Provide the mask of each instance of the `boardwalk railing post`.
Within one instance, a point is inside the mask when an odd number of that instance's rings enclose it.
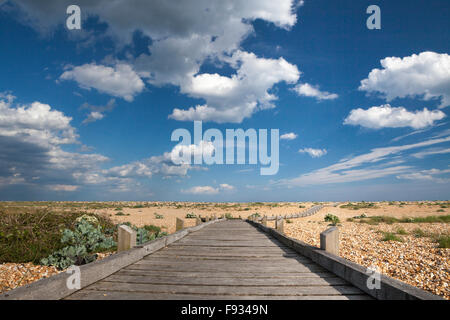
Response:
[[[320,248],[325,251],[331,253],[335,255],[339,255],[339,235],[338,228],[336,227],[331,227],[320,234]]]
[[[275,227],[277,231],[283,234],[284,232],[284,222],[283,217],[282,219],[281,217],[276,220],[276,225]]]
[[[261,222],[263,226],[267,226],[267,216],[265,216],[262,218],[262,222]]]
[[[176,218],[176,231],[178,231],[184,229],[184,220],[180,219],[181,218]]]
[[[118,252],[125,251],[130,249],[136,246],[136,231],[126,225],[120,225],[118,228]]]
[[[201,223],[202,225],[202,221],[200,217],[197,217],[196,220],[196,226],[200,225]]]

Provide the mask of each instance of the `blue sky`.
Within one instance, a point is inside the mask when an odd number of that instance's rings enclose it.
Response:
[[[295,1],[133,1],[133,7],[126,1],[44,1],[0,1],[0,38],[3,44],[0,54],[0,200],[147,200],[219,201],[396,200],[450,199],[450,127],[448,117],[450,102],[450,34],[448,22],[450,7],[447,1],[336,1],[315,0]],[[176,128],[193,129],[193,120],[203,120],[203,129],[280,129],[280,167],[277,175],[261,176],[259,165],[175,165],[169,155],[177,143],[169,139]],[[82,30],[68,30],[66,8],[72,4],[80,5],[82,20]],[[381,30],[368,30],[366,8],[374,3],[381,8]]]

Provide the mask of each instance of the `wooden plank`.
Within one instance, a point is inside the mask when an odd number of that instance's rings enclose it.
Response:
[[[225,265],[220,268],[211,265],[207,266],[203,264],[189,264],[189,266],[177,265],[165,263],[150,263],[143,260],[125,268],[127,269],[144,270],[159,270],[163,271],[165,270],[178,271],[189,270],[199,272],[221,271],[225,272],[268,272],[277,273],[310,272],[324,271],[324,268],[315,265],[307,266],[303,265],[282,267],[275,265],[269,265],[259,264],[251,266],[247,264],[237,265],[235,264]]]
[[[243,295],[238,296],[232,295],[213,295],[173,294],[134,292],[126,292],[112,291],[104,292],[106,291],[82,290],[66,298],[69,300],[238,300],[236,299],[243,300],[372,300],[368,295],[326,295],[304,296],[284,296],[262,295],[255,296]]]
[[[295,251],[289,248],[271,247],[237,247],[229,246],[213,247],[215,246],[209,247],[206,246],[202,247],[195,247],[191,246],[177,245],[173,244],[173,245],[167,247],[160,252],[168,252],[172,250],[182,250],[186,252],[200,252],[223,253],[227,252],[258,253],[294,253],[298,255]]]
[[[346,281],[338,277],[322,278],[318,277],[288,278],[235,278],[230,275],[230,277],[215,278],[209,277],[204,278],[184,277],[170,277],[154,276],[130,274],[125,271],[121,271],[111,276],[104,280],[105,281],[111,282],[157,284],[180,285],[196,285],[219,286],[257,286],[261,287],[270,286],[315,286],[338,285],[349,285]]]
[[[276,279],[288,279],[309,278],[313,277],[320,278],[326,278],[335,277],[335,275],[327,271],[319,272],[278,273],[268,272],[238,272],[231,274],[229,272],[213,271],[206,273],[202,272],[188,271],[152,270],[144,270],[126,269],[126,268],[119,271],[121,274],[134,275],[144,275],[152,277],[159,277],[157,276],[169,277],[202,278],[230,278],[230,274],[234,278],[254,278],[265,279],[269,278]]]
[[[293,257],[289,258],[285,257],[267,257],[263,258],[247,257],[234,257],[230,256],[226,257],[202,256],[163,256],[151,255],[149,256],[145,256],[143,260],[162,263],[162,262],[173,263],[196,262],[195,263],[211,262],[230,263],[262,263],[283,264],[287,262],[306,264],[304,265],[316,264],[310,260],[306,258],[300,257]]]
[[[274,264],[267,263],[263,264],[257,261],[245,261],[239,262],[239,260],[233,261],[209,260],[202,260],[201,263],[197,260],[192,260],[168,258],[152,258],[152,256],[148,256],[132,265],[141,265],[162,266],[169,265],[174,268],[179,268],[183,269],[190,268],[194,270],[199,264],[203,267],[208,268],[214,268],[218,270],[224,270],[228,268],[242,267],[251,268],[256,268],[261,269],[265,267],[277,267],[281,271],[285,269],[293,270],[295,272],[296,268],[315,266],[317,266],[317,264],[311,261],[305,263],[290,259],[283,259]]]
[[[108,291],[163,293],[196,294],[217,294],[240,295],[323,295],[346,294],[362,294],[362,291],[356,287],[343,285],[341,286],[291,286],[287,287],[279,286],[267,286],[263,287],[243,286],[213,286],[191,285],[165,285],[153,284],[131,283],[122,283],[116,282],[100,281],[84,289],[85,290]]]

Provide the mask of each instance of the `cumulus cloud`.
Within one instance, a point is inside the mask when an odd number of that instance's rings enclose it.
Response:
[[[196,186],[188,189],[182,190],[180,191],[183,193],[198,195],[202,194],[203,195],[211,195],[218,194],[219,192],[219,188],[215,188],[211,186]]]
[[[317,86],[313,86],[307,83],[302,83],[304,84],[299,84],[295,86],[292,90],[294,90],[298,95],[303,96],[316,98],[318,100],[333,100],[338,98],[338,94],[330,93],[326,91],[320,91],[319,87]]]
[[[202,98],[206,101],[206,105],[197,105],[186,110],[175,108],[169,117],[181,121],[191,121],[196,120],[240,123],[258,110],[274,108],[274,102],[278,97],[268,91],[278,82],[295,83],[299,79],[300,73],[295,65],[290,64],[282,58],[274,59],[259,58],[252,53],[237,51],[230,58],[225,59],[233,67],[237,69],[236,73],[230,77],[222,76],[218,74],[198,74],[187,80],[181,86],[181,91],[193,97]]]
[[[297,134],[290,132],[292,133],[287,133],[280,136],[280,139],[283,140],[293,140],[297,138],[298,136]]]
[[[144,88],[144,83],[131,66],[127,64],[119,63],[112,67],[100,65],[93,63],[92,63],[74,67],[71,67],[60,76],[60,79],[65,80],[73,80],[77,82],[81,88],[89,90],[93,88],[99,91],[116,97],[120,97],[130,102],[133,101],[135,95],[141,92]]]
[[[413,112],[407,110],[403,107],[392,107],[388,104],[385,105],[374,106],[366,110],[361,108],[353,109],[344,121],[344,124],[351,125],[358,125],[373,129],[377,129],[389,127],[391,128],[408,127],[419,129],[431,126],[436,122],[446,117],[446,116],[441,110],[433,110],[431,111],[426,108]]]
[[[318,149],[308,148],[304,148],[297,151],[300,153],[306,153],[310,155],[311,157],[316,158],[321,157],[327,154],[327,150],[325,149]]]
[[[111,67],[92,64],[76,67],[63,73],[61,78],[75,80],[84,88],[92,88],[131,101],[136,94],[142,91],[143,86],[140,77],[157,87],[168,84],[179,86],[182,92],[207,101],[197,106],[191,106],[186,109],[176,105],[170,117],[177,120],[188,120],[199,119],[207,121],[228,122],[240,122],[258,110],[273,107],[276,96],[267,92],[278,82],[296,83],[299,74],[297,68],[282,59],[258,59],[253,53],[244,53],[239,50],[241,42],[254,31],[251,22],[257,19],[262,19],[288,31],[297,21],[296,11],[304,1],[284,0],[274,2],[270,0],[227,1],[215,0],[196,0],[183,3],[173,3],[162,0],[149,1],[143,0],[132,0],[132,4],[125,0],[112,1],[106,0],[94,1],[82,0],[78,3],[83,9],[83,16],[98,16],[100,23],[107,25],[106,34],[112,37],[121,48],[130,43],[136,30],[140,31],[143,38],[149,40],[148,50],[127,56],[132,67],[122,64]],[[71,2],[67,0],[51,0],[39,5],[33,0],[18,0],[15,4],[18,10],[23,13],[20,20],[34,27],[44,34],[63,22],[65,9]],[[238,72],[231,78],[215,74],[199,74],[201,66],[208,61],[219,65],[228,64]],[[85,31],[87,37],[93,36]]]
[[[59,111],[54,109],[49,105],[37,101],[30,104],[23,105],[14,103],[15,97],[0,95],[0,148],[2,152],[0,158],[0,179],[4,185],[18,184],[19,183],[33,185],[75,185],[71,172],[78,170],[85,172],[96,169],[100,163],[106,162],[108,158],[98,154],[83,154],[64,151],[62,147],[69,144],[79,144],[78,135],[70,123],[72,119]]]
[[[199,195],[203,194],[204,195],[212,195],[217,194],[221,191],[232,191],[236,188],[235,187],[228,184],[220,184],[219,187],[205,186],[195,186],[188,189],[184,189],[180,191],[183,193],[190,194]]]
[[[219,187],[220,189],[228,191],[231,191],[235,189],[235,187],[231,185],[227,184],[220,184]]]
[[[422,96],[424,100],[429,100],[435,98],[441,98],[440,107],[450,106],[450,56],[447,54],[441,54],[433,52],[423,52],[402,58],[396,57],[388,57],[381,60],[381,69],[376,68],[371,71],[366,79],[362,80],[359,90],[370,92],[379,92],[383,94],[388,101],[398,98]]]

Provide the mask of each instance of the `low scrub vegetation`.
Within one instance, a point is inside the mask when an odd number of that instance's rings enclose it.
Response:
[[[401,242],[404,240],[393,233],[389,232],[384,232],[383,235],[382,241],[396,241]]]
[[[108,218],[82,212],[40,210],[23,210],[23,207],[20,213],[15,210],[7,211],[0,211],[0,263],[12,262],[13,263],[21,263],[32,262],[38,264],[42,259],[47,257],[53,253],[66,247],[66,244],[61,241],[63,236],[63,230],[67,229],[74,230],[81,217],[85,215],[95,217],[101,229],[109,232],[114,229],[114,225]]]
[[[437,237],[436,242],[438,243],[438,247],[441,248],[446,248],[446,249],[450,248],[450,236],[448,235],[441,235]]]
[[[450,223],[450,215],[443,215],[441,216],[416,217],[397,218],[386,216],[373,216],[361,219],[359,219],[359,222],[364,223],[373,224],[384,223],[388,224],[399,223]]]
[[[374,203],[366,202],[362,201],[364,202],[354,203],[350,203],[350,202],[344,205],[341,205],[340,208],[353,209],[351,210],[368,209],[373,209],[378,208]]]
[[[61,243],[64,247],[45,258],[41,259],[40,264],[50,266],[54,266],[60,270],[65,269],[72,265],[83,265],[95,261],[97,257],[97,252],[105,251],[116,247],[116,243],[112,237],[112,233],[106,234],[100,225],[93,219],[89,219],[82,217],[82,219],[77,221],[74,230],[66,229],[62,232]]]
[[[331,225],[336,226],[339,222],[340,224],[340,219],[336,216],[331,214],[327,214],[324,218],[325,223],[326,222],[330,222]]]

